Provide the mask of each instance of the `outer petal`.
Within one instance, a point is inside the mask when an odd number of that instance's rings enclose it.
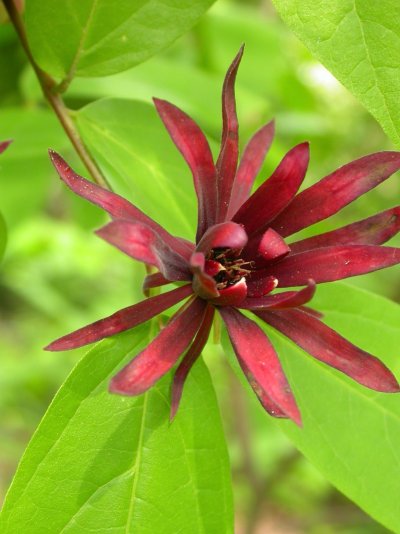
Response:
[[[317,286],[313,280],[309,280],[308,285],[304,288],[298,291],[291,291],[279,293],[273,295],[269,295],[259,298],[247,298],[240,304],[240,308],[253,310],[272,309],[282,309],[302,306],[307,303],[313,298]]]
[[[247,234],[242,226],[233,222],[224,222],[210,227],[205,233],[197,246],[196,251],[206,253],[215,248],[222,248],[241,249],[247,244]]]
[[[149,298],[132,306],[123,309],[103,319],[97,321],[57,340],[48,345],[44,350],[55,351],[59,351],[68,350],[83,346],[132,328],[148,320],[174,305],[183,299],[189,296],[193,291],[190,285],[186,285],[163,294]]]
[[[203,253],[197,252],[192,255],[190,262],[191,269],[193,273],[193,289],[196,294],[200,297],[204,299],[217,298],[220,294],[217,289],[215,280],[209,275],[205,273],[205,258]]]
[[[158,287],[172,283],[171,282],[171,281],[166,279],[161,273],[153,273],[146,276],[143,283],[142,289],[145,295],[149,294],[149,289]]]
[[[298,310],[287,310],[285,311],[270,311],[256,312],[259,317],[288,337],[307,352],[319,360],[341,371],[368,388],[384,392],[400,392],[399,384],[391,372],[375,357],[355,346],[317,319],[308,314]]]
[[[341,228],[292,243],[290,246],[292,253],[297,253],[321,247],[343,245],[379,245],[386,242],[400,231],[400,206],[398,206],[375,215],[363,220],[353,223]]]
[[[156,231],[144,224],[131,222],[126,220],[117,219],[111,222],[96,232],[101,238],[115,246],[128,255],[139,261],[156,266],[167,279],[176,281],[185,280],[191,280],[191,274],[186,260],[167,245]]]
[[[361,245],[350,245],[348,246],[334,246],[306,251],[298,254],[291,254],[272,266],[261,270],[264,276],[274,275],[279,280],[279,287],[285,287],[305,285],[309,279],[313,279],[317,283],[327,282],[346,278],[367,273],[400,263],[400,249],[388,247]]]
[[[271,121],[255,133],[245,148],[233,183],[227,219],[230,219],[239,209],[244,202],[248,199],[256,177],[260,169],[272,142],[274,134],[274,121]]]
[[[223,129],[221,143],[221,148],[216,165],[218,176],[218,205],[217,222],[223,222],[226,218],[229,206],[230,199],[238,161],[238,121],[236,113],[235,97],[234,88],[237,72],[243,53],[244,46],[242,46],[229,68],[225,77],[222,94]]]
[[[5,140],[7,141],[0,142],[0,154],[5,151],[10,144],[11,144],[12,140]]]
[[[308,143],[303,143],[298,145],[288,152],[270,178],[263,183],[252,196],[248,199],[234,216],[233,220],[244,225],[248,235],[265,231],[270,226],[270,222],[292,201],[300,186],[305,176],[309,159],[309,147]],[[276,229],[275,224],[272,228]]]
[[[236,310],[228,308],[221,308],[220,312],[226,325],[230,339],[242,369],[264,408],[272,415],[285,416],[290,418],[301,426],[301,419],[299,411],[274,348],[262,330],[253,322]],[[278,407],[279,412],[275,415],[273,407]]]
[[[172,385],[171,396],[172,397],[171,404],[170,421],[174,418],[178,408],[182,394],[185,381],[193,365],[201,353],[207,342],[213,321],[214,313],[214,308],[211,306],[207,306],[202,323],[191,346],[178,367],[175,373]]]
[[[168,372],[188,346],[202,323],[206,306],[205,302],[197,298],[187,303],[175,314],[167,325],[152,342],[111,380],[110,387],[110,392],[128,395],[139,395],[148,389],[166,373]]]
[[[190,167],[193,176],[194,184],[198,200],[198,218],[197,241],[201,238],[206,229],[210,226],[215,223],[217,206],[217,183],[216,169],[214,165],[212,153],[206,138],[200,128],[191,118],[178,108],[166,101],[158,99],[153,99],[157,110],[173,141]]]
[[[113,218],[124,219],[145,224],[157,232],[168,245],[175,251],[188,259],[192,251],[191,247],[185,241],[175,237],[170,234],[162,227],[124,198],[93,183],[76,174],[60,155],[53,150],[49,150],[49,154],[52,162],[57,172],[66,185],[76,194],[88,200],[108,212]]]
[[[317,222],[329,217],[357,198],[378,185],[395,172],[400,169],[400,152],[380,152],[362,158],[347,164],[299,194],[293,201],[273,222],[271,226],[284,237],[292,234]]]

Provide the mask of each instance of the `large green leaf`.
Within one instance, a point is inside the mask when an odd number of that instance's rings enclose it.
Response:
[[[153,107],[146,103],[115,99],[105,99],[83,108],[77,115],[77,124],[85,142],[89,147],[104,170],[114,190],[134,202],[137,206],[172,232],[192,240],[195,232],[196,210],[195,196],[191,174],[180,153],[175,147]]]
[[[28,534],[64,532],[79,533],[99,532],[165,534],[180,532],[201,533],[219,533],[232,532],[232,510],[229,467],[217,404],[207,369],[201,361],[196,364],[188,380],[180,410],[173,424],[169,422],[169,378],[164,379],[143,396],[131,398],[108,394],[107,387],[110,377],[150,340],[150,328],[147,324],[132,331],[104,341],[93,348],[76,367],[57,395],[28,447],[7,497],[0,519],[0,529],[3,534],[20,533]]]
[[[40,0],[29,0],[26,7],[26,23],[29,41],[35,58],[42,68],[54,76],[70,80],[75,76],[103,76],[124,70],[145,60],[170,44],[179,36],[187,31],[212,4],[214,0],[121,0],[115,3],[108,0],[59,0],[55,2],[44,2]]]
[[[317,0],[272,0],[283,19],[311,51],[360,101],[378,121],[395,144],[400,147],[400,109],[398,103],[398,95],[400,91],[400,80],[398,73],[400,62],[399,58],[400,42],[400,4],[395,0],[384,0],[377,2],[357,0],[332,0],[328,2]]]
[[[284,421],[278,423],[310,461],[339,489],[377,520],[396,532],[400,532],[399,496],[400,492],[400,394],[385,394],[371,391],[359,385],[343,374],[317,361],[272,329],[264,326],[283,363],[302,413],[303,428],[297,428],[292,422]],[[392,302],[349,285],[336,283],[320,286],[313,304],[315,308],[325,312],[325,322],[357,345],[377,355],[400,377],[400,307]]]

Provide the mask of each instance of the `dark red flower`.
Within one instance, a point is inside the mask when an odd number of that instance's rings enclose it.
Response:
[[[397,392],[400,388],[393,375],[378,359],[353,345],[320,321],[322,315],[306,306],[314,295],[316,284],[351,277],[400,263],[400,249],[379,246],[400,230],[400,207],[393,208],[369,218],[330,232],[287,244],[286,238],[299,231],[334,214],[361,195],[376,186],[400,168],[400,152],[382,152],[370,155],[345,165],[316,184],[298,193],[306,172],[309,158],[308,143],[301,143],[288,152],[272,175],[250,196],[253,183],[272,141],[274,130],[272,122],[261,128],[247,144],[238,166],[238,125],[235,107],[234,86],[237,70],[243,53],[241,49],[226,73],[223,89],[223,129],[220,153],[215,164],[208,142],[197,124],[181,110],[166,101],[155,99],[156,108],[171,137],[192,171],[198,202],[198,224],[195,244],[174,236],[126,200],[78,176],[58,154],[50,150],[51,159],[61,178],[74,192],[106,210],[114,220],[96,232],[99,236],[135,259],[156,267],[158,272],[145,277],[144,290],[176,282],[184,283],[179,287],[134,305],[61,338],[48,346],[47,350],[65,350],[85,345],[134,327],[185,299],[184,304],[150,344],[112,379],[110,391],[126,395],[138,395],[147,390],[183,357],[175,372],[172,389],[172,415],[176,413],[186,376],[205,345],[211,328],[215,311],[221,314],[239,362],[248,380],[265,409],[273,416],[290,418],[300,425],[300,414],[274,348],[260,327],[236,308],[248,310],[292,340],[314,357],[341,371],[365,386],[378,391]],[[301,289],[272,293],[278,287],[305,286]]]

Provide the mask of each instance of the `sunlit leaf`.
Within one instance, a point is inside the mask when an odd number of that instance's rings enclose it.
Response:
[[[29,445],[10,490],[0,518],[0,531],[4,533],[105,532],[125,533],[186,532],[202,534],[206,532],[232,532],[232,512],[229,467],[218,410],[209,375],[203,363],[197,363],[189,378],[179,413],[173,423],[169,423],[169,376],[141,397],[125,397],[109,394],[107,388],[110,377],[150,340],[150,328],[147,324],[132,331],[100,343],[84,357],[61,388]]]
[[[398,103],[398,95],[400,91],[400,80],[398,75],[400,35],[400,4],[395,0],[385,0],[378,2],[372,2],[357,0],[333,0],[328,3],[317,0],[272,0],[283,19],[311,51],[359,100],[378,121],[396,145],[400,147],[400,111]]]
[[[298,428],[290,422],[282,421],[278,423],[310,461],[340,490],[373,517],[389,528],[398,531],[399,519],[398,497],[400,492],[400,455],[397,448],[400,438],[400,395],[378,393],[362,387],[341,373],[317,361],[272,329],[264,326],[281,359],[301,410],[304,428]],[[315,308],[324,312],[326,323],[357,345],[377,355],[400,377],[400,307],[387,300],[349,285],[337,283],[319,286],[313,304]]]
[[[80,2],[69,0],[59,0],[55,2],[44,2],[40,0],[30,0],[26,6],[26,22],[29,40],[35,58],[42,68],[54,76],[70,80],[75,76],[100,76],[122,71],[145,60],[170,44],[191,27],[213,2],[213,0],[157,0],[153,1],[145,0],[111,2],[107,0],[87,0]]]

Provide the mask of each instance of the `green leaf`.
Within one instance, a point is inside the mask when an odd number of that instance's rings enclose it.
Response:
[[[76,117],[78,127],[84,140],[104,170],[113,189],[130,200],[141,209],[173,233],[193,240],[195,231],[196,215],[196,204],[192,178],[190,172],[181,155],[172,142],[153,106],[145,103],[118,99],[105,99],[83,108]]]
[[[124,70],[145,60],[171,44],[175,39],[187,31],[201,16],[213,2],[213,0],[135,0],[121,0],[117,2],[106,0],[86,0],[79,2],[68,0],[60,0],[56,2],[44,2],[40,0],[29,0],[26,7],[26,22],[28,37],[33,54],[40,66],[50,74],[70,81],[75,76],[104,76]]]
[[[395,0],[383,0],[379,2],[371,2],[359,0],[333,0],[328,3],[317,0],[272,0],[283,19],[299,38],[310,50],[366,108],[378,121],[395,144],[400,147],[400,109],[398,103],[398,95],[400,91],[400,80],[398,75],[399,63],[400,29],[399,19],[400,15],[400,4]]]
[[[54,179],[54,175],[47,153],[48,147],[53,147],[62,152],[69,146],[69,142],[54,116],[48,110],[15,108],[2,109],[0,125],[0,139],[14,139],[12,145],[1,155],[0,168],[0,186],[2,191],[1,204],[1,210],[10,228],[44,207],[45,202],[58,182]]]
[[[64,532],[77,533],[101,532],[128,533],[187,533],[232,532],[232,510],[229,467],[217,404],[208,372],[202,361],[198,362],[189,376],[180,410],[174,422],[169,424],[169,378],[164,379],[141,397],[125,397],[109,394],[107,388],[110,377],[150,340],[150,325],[146,324],[134,330],[99,343],[79,363],[59,391],[27,449],[7,497],[0,519],[0,529],[3,534],[21,532],[27,534]]]
[[[7,231],[6,224],[3,217],[0,212],[0,261],[3,257],[7,240]]]
[[[309,460],[340,490],[373,517],[395,532],[399,532],[400,456],[398,445],[400,441],[400,394],[385,394],[372,391],[359,385],[343,374],[319,362],[272,329],[259,322],[268,334],[279,354],[302,413],[303,429],[288,421],[277,422]],[[346,284],[337,283],[320,286],[312,304],[314,308],[324,312],[326,323],[358,346],[378,356],[400,377],[399,341],[400,337],[400,307],[388,300]]]

